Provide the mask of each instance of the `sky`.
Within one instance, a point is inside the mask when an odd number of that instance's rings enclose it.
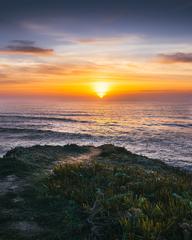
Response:
[[[108,84],[108,91],[105,97],[119,99],[127,99],[131,96],[141,96],[147,95],[155,96],[164,95],[174,96],[181,95],[192,96],[192,90],[192,0],[163,0],[159,1],[149,0],[101,0],[72,0],[68,1],[62,0],[19,0],[15,1],[9,0],[0,0],[0,96],[40,96],[72,98],[84,98],[89,99],[94,98],[98,95],[94,86],[96,82],[103,82]]]

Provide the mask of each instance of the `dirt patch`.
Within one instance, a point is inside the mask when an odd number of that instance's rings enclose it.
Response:
[[[101,152],[101,150],[97,148],[90,148],[90,151],[86,153],[79,154],[75,156],[70,156],[62,158],[60,158],[58,162],[57,161],[57,165],[59,162],[59,164],[66,163],[70,164],[75,163],[80,163],[86,161],[90,161],[94,159],[95,157],[99,156],[99,155]]]

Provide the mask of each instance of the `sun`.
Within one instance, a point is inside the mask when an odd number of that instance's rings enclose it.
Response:
[[[108,82],[95,82],[94,85],[94,90],[99,97],[102,98],[106,95],[109,90],[109,88],[110,86]]]

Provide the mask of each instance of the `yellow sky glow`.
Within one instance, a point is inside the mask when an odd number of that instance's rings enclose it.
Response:
[[[63,58],[56,56],[48,63],[37,63],[38,59],[21,59],[17,61],[13,61],[12,59],[3,59],[0,63],[0,95],[33,95],[68,96],[93,97],[91,98],[99,97],[101,98],[122,95],[128,95],[146,91],[151,92],[169,91],[170,92],[192,92],[192,84],[191,80],[192,72],[191,65],[187,63],[173,64],[165,64],[153,61],[143,62],[138,59],[126,61],[119,59],[114,62],[113,57],[109,65],[109,59],[105,61],[98,58],[92,63],[84,61],[85,59],[79,62],[75,62],[74,59],[70,59],[69,63],[62,63]]]

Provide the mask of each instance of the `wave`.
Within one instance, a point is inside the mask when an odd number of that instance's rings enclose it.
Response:
[[[192,127],[192,124],[190,123],[183,124],[175,123],[163,123],[165,124],[160,124],[164,126],[177,127],[188,128]]]
[[[19,115],[0,115],[0,118],[13,118],[20,119],[35,120],[51,121],[57,121],[68,122],[87,123],[91,123],[94,121],[80,120],[69,118],[53,117],[35,116],[29,116],[23,115],[25,116]]]
[[[191,128],[192,126],[192,124],[190,123],[184,123],[186,124],[182,123],[184,124],[176,123],[163,123],[161,124],[143,124],[146,126],[163,126],[174,127],[187,128]]]
[[[155,115],[149,115],[145,116],[148,118],[163,119],[170,119],[179,120],[177,119],[182,120],[192,120],[192,116],[176,116],[178,115],[174,116],[169,116]]]
[[[21,134],[21,137],[24,138],[34,139],[35,138],[39,139],[44,138],[59,138],[59,139],[64,137],[67,138],[73,138],[78,139],[85,138],[89,139],[93,137],[92,135],[88,134],[74,133],[64,132],[60,132],[49,130],[32,129],[20,128],[0,128],[0,133],[9,134]],[[25,136],[22,135],[24,134]]]
[[[48,114],[37,112],[33,112],[33,115],[37,115],[44,116],[48,115],[51,116],[61,116],[59,117],[65,116],[63,117],[68,116],[98,116],[98,114],[92,113],[78,112],[80,111],[74,112],[75,111],[71,112],[70,111],[66,113],[56,113],[58,112],[52,113],[48,113]],[[18,116],[19,112],[18,114],[18,112],[1,112],[1,115],[0,116]],[[30,113],[28,113],[22,112],[24,113],[20,113],[22,114],[25,116],[31,116]],[[19,116],[23,116],[21,115],[19,115]]]

